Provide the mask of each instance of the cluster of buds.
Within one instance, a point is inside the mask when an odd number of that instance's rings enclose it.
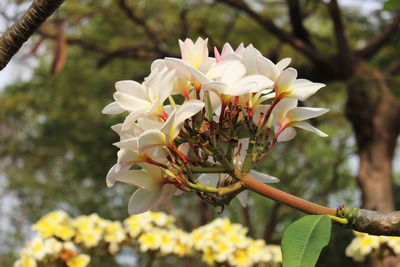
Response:
[[[264,183],[271,182],[279,182],[277,178],[253,170],[256,164],[268,154],[277,142],[283,142],[292,139],[296,133],[295,127],[313,132],[322,137],[327,135],[304,121],[324,114],[329,110],[322,108],[297,107],[298,100],[303,101],[320,89],[324,84],[311,82],[305,79],[297,79],[297,70],[288,66],[291,60],[287,57],[275,64],[250,45],[246,47],[241,43],[235,51],[227,42],[221,52],[214,48],[214,57],[210,57],[207,45],[207,39],[198,38],[194,44],[192,40],[179,41],[181,52],[181,58],[168,58],[155,60],[151,66],[151,72],[142,84],[134,81],[120,81],[116,83],[115,101],[105,107],[102,113],[111,114],[129,113],[123,122],[111,128],[120,135],[120,141],[114,144],[119,148],[117,163],[112,167],[107,175],[107,184],[110,188],[118,181],[139,187],[132,196],[129,202],[129,213],[134,214],[141,213],[167,201],[174,195],[182,191],[196,192],[201,199],[214,205],[221,206],[228,204],[233,197],[239,196],[242,204],[246,204],[246,192],[242,182],[242,175],[247,174]]]

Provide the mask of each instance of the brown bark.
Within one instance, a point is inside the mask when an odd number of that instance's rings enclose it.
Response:
[[[32,4],[29,8],[17,22],[0,38],[0,71],[4,68],[15,54],[16,54],[23,44],[34,32],[65,0],[55,0],[51,1],[45,0],[34,0]]]
[[[384,210],[389,211],[395,209],[392,191],[392,165],[394,150],[400,130],[400,124],[393,122],[398,122],[400,116],[399,101],[395,99],[388,88],[383,76],[377,70],[373,71],[367,70],[362,63],[355,71],[353,78],[349,81],[348,90],[347,116],[353,126],[358,147],[358,152],[360,159],[359,173],[357,178],[362,192],[362,204],[363,208],[374,210]]]
[[[346,114],[353,127],[355,133],[360,161],[359,172],[357,179],[362,193],[362,207],[367,209],[389,211],[395,210],[392,186],[392,164],[396,143],[400,130],[400,104],[391,93],[381,73],[377,70],[373,71],[367,70],[364,64],[358,64],[351,79],[348,84],[348,98],[346,110]],[[379,259],[374,257],[370,257],[370,265],[373,267],[391,267],[400,266],[400,257],[387,255],[384,259]]]

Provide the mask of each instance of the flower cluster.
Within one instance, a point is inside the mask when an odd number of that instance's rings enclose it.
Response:
[[[111,128],[120,135],[120,141],[114,144],[119,148],[117,163],[112,167],[107,175],[107,185],[111,187],[118,181],[139,187],[131,197],[128,207],[130,214],[139,214],[167,201],[180,190],[198,193],[199,197],[214,205],[226,205],[233,197],[245,191],[236,172],[247,174],[263,182],[278,182],[277,178],[252,170],[257,162],[264,158],[277,142],[289,141],[296,135],[295,127],[313,132],[320,136],[328,136],[304,121],[319,116],[327,112],[324,108],[297,107],[299,100],[303,101],[320,89],[324,84],[314,83],[305,79],[298,79],[296,70],[288,66],[291,60],[287,57],[275,64],[250,45],[246,47],[241,43],[235,51],[227,42],[221,52],[214,48],[214,57],[210,57],[207,45],[207,39],[198,38],[196,43],[189,39],[179,42],[182,58],[167,58],[155,60],[152,64],[150,75],[144,79],[143,83],[128,80],[116,82],[116,91],[113,95],[115,101],[105,107],[102,113],[111,114],[119,114],[124,112],[128,114],[123,122]],[[241,202],[245,204],[246,196],[242,195]],[[209,174],[199,178],[197,173]]]
[[[80,254],[74,244],[70,241],[63,242],[53,237],[50,237],[45,239],[40,236],[36,236],[33,240],[29,241],[25,248],[23,248],[20,254],[20,258],[15,262],[14,267],[25,267],[48,266],[58,266],[79,267],[83,267],[88,265],[90,261],[90,257],[85,254]]]
[[[200,251],[203,253],[202,259],[210,265],[214,265],[217,263],[222,265],[237,266],[252,266],[261,262],[268,263],[272,265],[280,265],[282,258],[280,247],[275,245],[266,245],[264,240],[255,240],[246,236],[247,229],[239,224],[233,224],[226,218],[224,219],[217,219],[210,223],[192,231],[190,240],[194,250]]]
[[[378,255],[382,253],[386,249],[390,249],[391,253],[396,255],[400,255],[400,237],[390,236],[376,236],[354,231],[355,237],[346,249],[346,256],[351,257],[356,261],[360,262],[364,261],[365,257],[369,255]]]
[[[180,257],[192,256],[196,252],[202,253],[202,259],[209,264],[221,263],[230,266],[254,266],[254,264],[262,263],[274,266],[280,265],[281,259],[280,246],[268,245],[262,240],[256,240],[246,237],[247,229],[238,224],[233,224],[227,219],[217,219],[210,223],[188,233],[176,227],[174,217],[158,212],[148,212],[137,215],[133,215],[121,222],[106,220],[95,214],[87,216],[80,216],[74,219],[69,217],[65,212],[57,211],[48,214],[39,220],[33,227],[39,234],[22,249],[20,259],[15,263],[14,267],[56,266],[83,267],[89,263],[90,257],[85,254],[81,254],[77,251],[82,251],[93,254],[101,253],[113,256],[117,254],[121,246],[130,247],[141,253],[151,252],[150,256],[161,257],[173,255]],[[69,227],[74,234],[65,238],[60,237],[65,227]],[[45,227],[52,225],[51,230],[46,230]]]

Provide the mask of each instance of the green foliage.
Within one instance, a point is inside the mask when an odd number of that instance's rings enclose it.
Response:
[[[400,9],[400,1],[396,0],[387,0],[384,4],[384,5],[383,9],[387,11],[394,11]]]
[[[283,236],[282,243],[283,267],[310,267],[315,266],[321,251],[329,242],[332,224],[330,219],[328,216],[314,215],[308,215],[296,221],[288,227]]]

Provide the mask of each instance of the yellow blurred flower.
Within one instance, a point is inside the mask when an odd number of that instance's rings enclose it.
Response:
[[[66,261],[66,265],[69,267],[84,267],[88,265],[90,261],[90,257],[89,256],[84,254],[81,254],[77,256],[71,258]]]

